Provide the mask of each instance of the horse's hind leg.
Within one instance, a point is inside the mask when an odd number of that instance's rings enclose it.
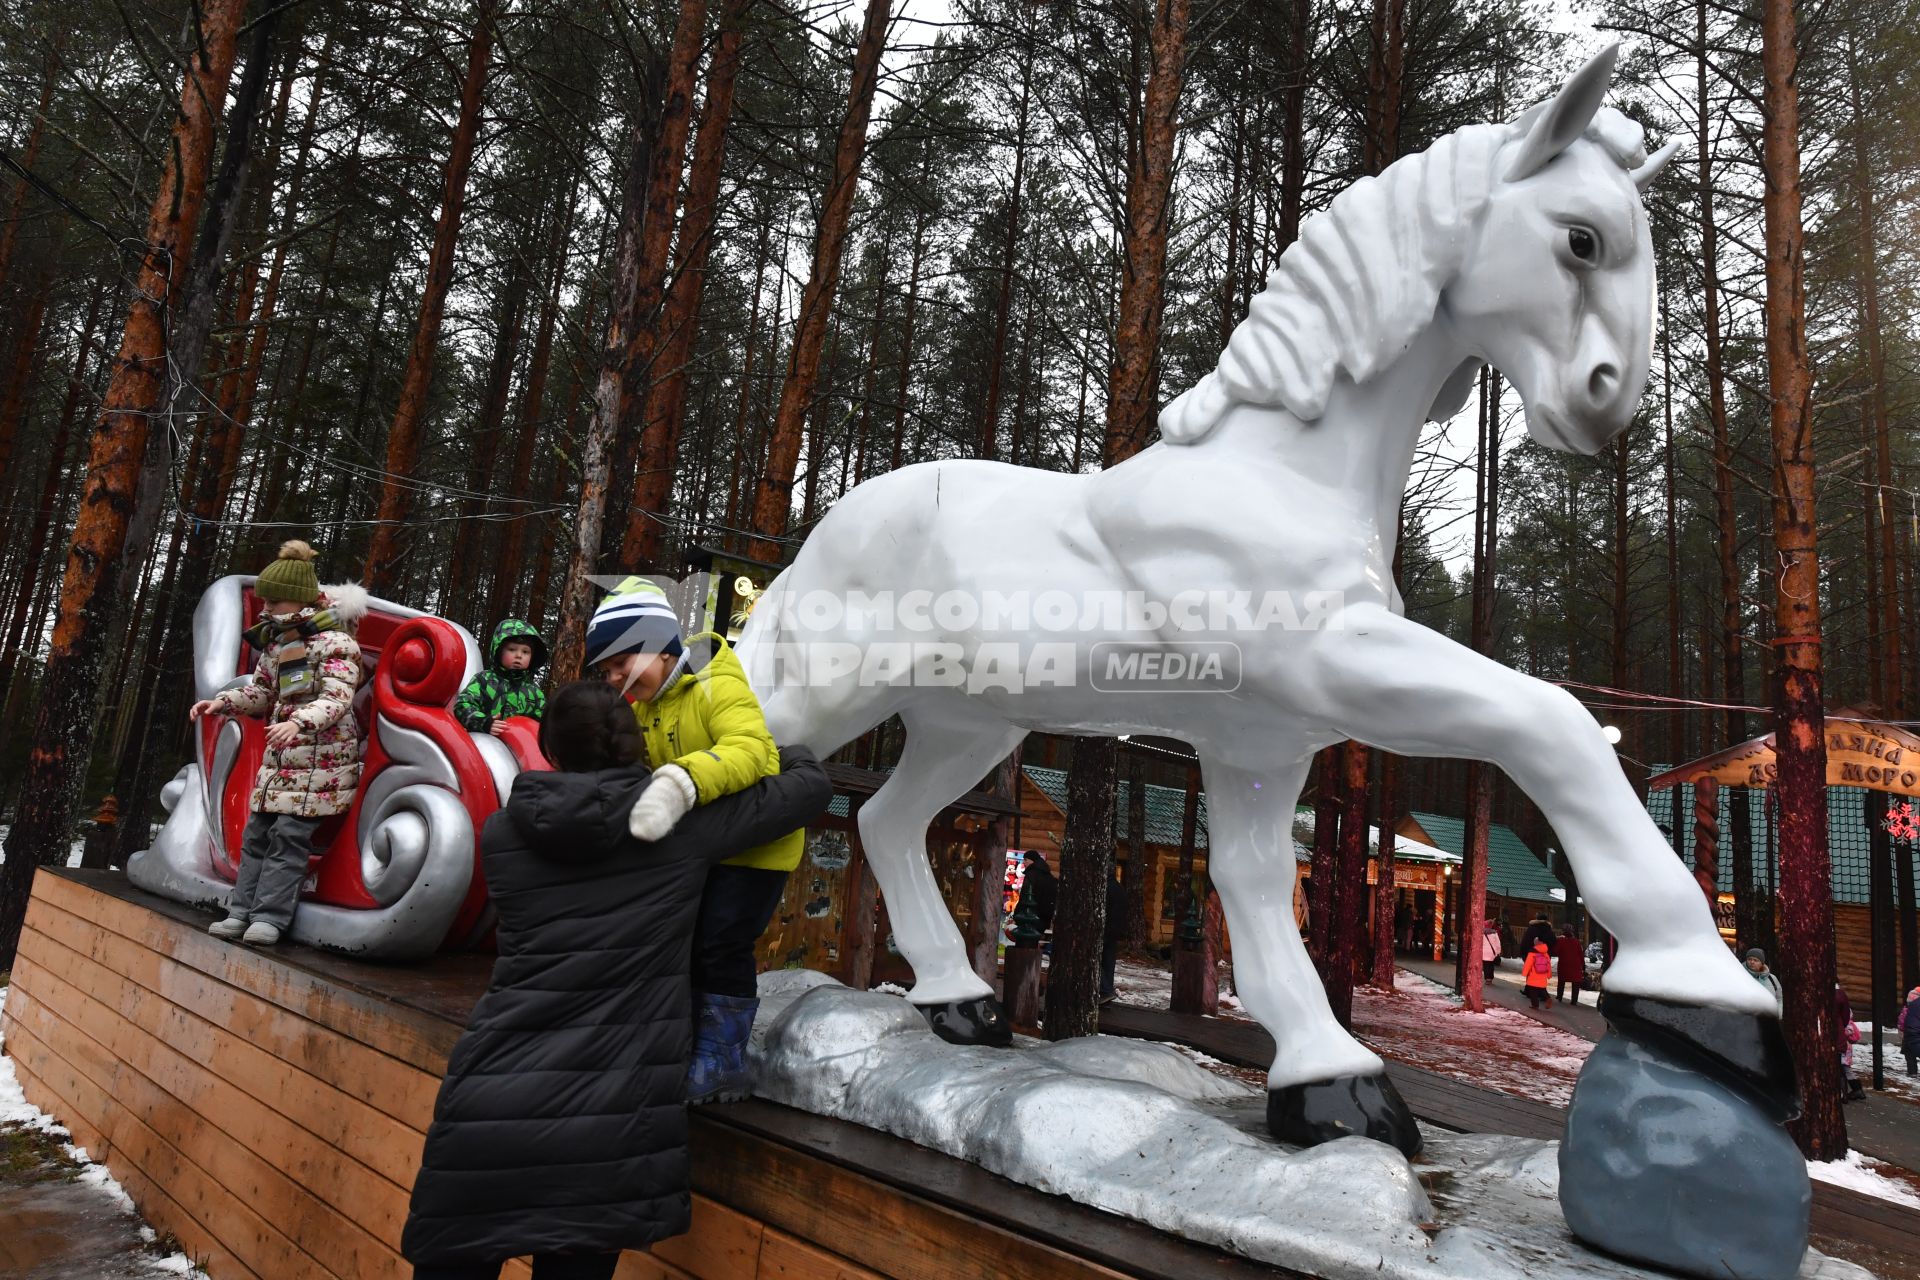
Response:
[[[945,904],[931,870],[926,843],[927,828],[941,809],[974,787],[1019,744],[1026,731],[966,710],[956,697],[936,713],[914,708],[902,714],[908,738],[893,776],[859,809],[858,824],[866,857],[884,895],[895,940],[916,975],[910,999],[925,1012],[935,1032],[955,1043],[1009,1044],[1012,1030],[988,983],[972,970],[963,938]]]
[[[1202,756],[1209,815],[1209,878],[1219,891],[1233,940],[1236,992],[1246,1008],[1274,1037],[1277,1052],[1269,1074],[1268,1121],[1270,1130],[1283,1141],[1311,1144],[1351,1135],[1372,1137],[1414,1154],[1422,1144],[1416,1122],[1384,1072],[1384,1063],[1337,1022],[1295,924],[1293,897],[1298,871],[1291,834],[1294,805],[1306,773],[1306,762],[1260,772],[1225,765]]]

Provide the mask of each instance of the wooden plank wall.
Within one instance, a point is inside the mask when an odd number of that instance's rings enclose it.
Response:
[[[412,1274],[397,1252],[411,1185],[447,1054],[460,1029],[447,1021],[363,994],[257,953],[211,939],[193,926],[44,871],[38,876],[5,1007],[5,1042],[29,1100],[70,1128],[75,1142],[112,1171],[154,1227],[173,1234],[219,1280],[383,1280]],[[695,1195],[692,1233],[623,1260],[618,1280],[867,1280],[882,1274],[708,1197]],[[528,1269],[516,1262],[505,1273],[524,1280]]]

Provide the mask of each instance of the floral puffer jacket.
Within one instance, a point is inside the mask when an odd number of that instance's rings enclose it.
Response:
[[[345,812],[352,807],[360,776],[358,729],[351,705],[363,671],[358,643],[343,630],[318,631],[307,643],[307,659],[315,676],[312,696],[295,702],[278,698],[278,643],[263,653],[248,684],[219,693],[214,700],[220,713],[266,718],[269,724],[291,721],[300,727],[300,735],[285,748],[267,748],[249,804],[252,811],[306,817],[325,817]]]

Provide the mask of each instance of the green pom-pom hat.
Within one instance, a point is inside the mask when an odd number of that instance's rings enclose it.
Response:
[[[304,541],[290,540],[280,546],[277,559],[258,575],[254,588],[255,596],[264,599],[286,600],[310,605],[316,601],[320,593],[313,562],[317,556],[314,549]]]

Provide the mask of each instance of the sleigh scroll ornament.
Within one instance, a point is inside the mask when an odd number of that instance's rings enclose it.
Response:
[[[291,931],[295,941],[376,960],[409,960],[484,940],[492,929],[492,913],[477,865],[479,826],[504,800],[521,768],[540,763],[531,725],[513,721],[504,737],[471,734],[447,711],[450,700],[481,666],[473,636],[453,623],[374,598],[356,629],[366,671],[353,707],[362,739],[362,780],[351,811],[326,821],[317,833],[323,851],[312,860]],[[253,779],[265,749],[262,721],[209,716],[194,726],[194,758],[162,790],[168,817],[150,848],[130,858],[127,875],[136,885],[172,899],[200,905],[223,904],[233,887]],[[195,697],[204,699],[250,678],[253,657],[240,634],[257,608],[249,577],[233,576],[213,584],[196,609],[193,628]]]

